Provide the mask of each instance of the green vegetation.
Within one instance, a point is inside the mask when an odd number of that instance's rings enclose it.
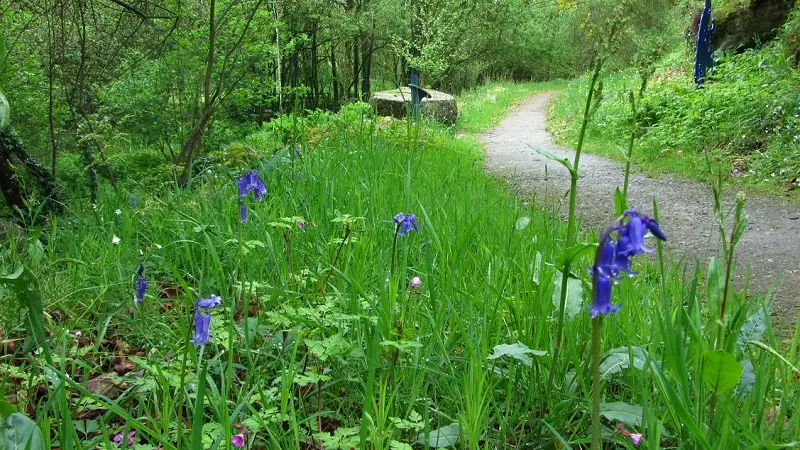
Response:
[[[587,445],[592,377],[587,369],[590,322],[586,309],[589,257],[585,252],[572,261],[576,278],[570,280],[562,358],[553,363],[554,321],[560,283],[558,257],[564,246],[564,225],[556,218],[524,206],[483,174],[477,147],[434,128],[409,127],[404,120],[387,122],[355,104],[336,114],[283,122],[297,143],[276,152],[257,143],[281,142],[281,126],[249,136],[255,157],[239,166],[258,169],[270,191],[265,200],[242,199],[250,209],[247,223],[239,223],[235,166],[212,165],[191,190],[157,189],[142,185],[127,192],[102,191],[97,207],[77,204],[70,208],[72,220],[55,218],[39,232],[6,231],[10,244],[0,254],[5,274],[23,260],[39,280],[45,308],[17,309],[11,299],[29,302],[38,289],[7,287],[3,292],[5,341],[0,387],[6,412],[14,408],[40,423],[46,447],[110,448],[112,436],[133,429],[136,448],[206,448],[226,444],[244,428],[248,448],[407,448],[419,441],[464,447]],[[615,302],[625,305],[603,329],[604,439],[630,448],[632,440],[614,427],[644,434],[642,446],[721,446],[792,442],[800,424],[789,408],[800,400],[793,374],[800,332],[791,340],[788,360],[772,350],[786,346],[775,335],[758,299],[731,291],[728,318],[718,335],[729,351],[713,357],[748,361],[737,387],[735,372],[712,372],[707,363],[717,321],[701,300],[719,298],[721,283],[698,287],[698,273],[683,277],[680,267],[641,261],[639,277],[623,279],[615,289]],[[203,347],[192,346],[192,304],[213,294],[222,296],[222,306],[212,310],[211,342]],[[418,214],[419,230],[397,238],[392,218],[399,211]],[[135,307],[132,300],[138,264],[149,283],[144,301]],[[20,352],[46,339],[52,364],[39,353]],[[491,103],[483,93],[473,95],[485,103],[464,109],[484,112]],[[23,332],[27,317],[45,336]],[[423,280],[420,287],[409,286],[414,275]],[[552,372],[556,388],[545,389]],[[496,122],[492,117],[466,123]]]
[[[773,45],[727,57],[719,62],[703,89],[696,89],[693,82],[690,56],[682,51],[674,53],[660,62],[649,81],[644,97],[640,102],[636,128],[637,138],[632,160],[639,169],[651,172],[669,172],[702,180],[710,178],[706,155],[710,155],[714,167],[722,165],[727,180],[740,186],[780,194],[798,187],[800,167],[800,120],[797,99],[800,94],[800,75],[782,44]],[[587,134],[587,150],[621,160],[626,159],[623,152],[632,131],[629,92],[638,92],[640,77],[635,69],[627,69],[605,80],[603,101]],[[550,126],[563,143],[573,142],[577,135],[579,123],[575,118],[581,109],[587,80],[581,77],[570,84],[552,108]]]
[[[622,217],[600,237],[584,233],[575,218],[579,158],[559,161],[571,170],[569,223],[518,198],[483,171],[483,155],[472,134],[485,131],[532,92],[566,86],[557,80],[595,68],[589,95],[570,84],[555,117],[590,120],[594,98],[604,97],[587,142],[615,142],[634,131],[618,97],[634,79],[629,71],[604,81],[606,67],[624,68],[675,44],[679,7],[668,1],[529,2],[393,0],[171,0],[69,1],[17,2],[0,8],[0,184],[4,199],[0,254],[0,449],[123,449],[420,450],[430,448],[607,448],[790,448],[800,434],[800,321],[791,336],[776,332],[769,316],[769,296],[732,286],[737,241],[748,226],[738,201],[731,230],[718,208],[721,232],[732,237],[706,270],[669,259],[657,241],[650,259],[643,242],[647,229],[663,239],[654,218],[627,213],[623,194],[607,207]],[[652,139],[684,150],[684,165],[701,144],[721,158],[740,149],[725,137],[771,105],[770,129],[749,128],[771,154],[791,157],[792,145],[772,129],[798,125],[784,109],[797,90],[790,76],[791,52],[747,53],[721,66],[702,92],[656,75],[641,106],[642,156]],[[459,126],[377,117],[365,101],[375,89],[405,84],[409,71],[419,71],[428,85],[458,92],[483,80],[508,78],[526,83],[489,84],[463,94]],[[743,93],[756,107],[731,101],[736,79],[753,88],[766,77],[757,59],[773,54],[773,87]],[[769,161],[774,170],[791,169],[794,160]],[[709,127],[709,119],[733,118],[724,129]]]

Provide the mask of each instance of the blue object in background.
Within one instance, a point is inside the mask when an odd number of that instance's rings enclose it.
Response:
[[[711,17],[711,0],[705,0],[705,4],[700,19],[696,47],[696,52],[694,76],[695,82],[698,86],[702,85],[705,77],[708,72],[713,66],[711,39],[714,27]]]
[[[417,114],[419,110],[420,100],[420,94],[419,90],[420,86],[418,73],[412,72],[410,75],[410,84],[412,99],[412,116],[417,119]]]

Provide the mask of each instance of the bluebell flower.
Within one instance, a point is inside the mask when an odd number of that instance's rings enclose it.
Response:
[[[410,231],[419,231],[417,221],[417,217],[412,214],[407,214],[399,213],[392,218],[397,226],[397,234],[402,237],[406,235]]]
[[[143,301],[146,291],[148,283],[146,279],[143,277],[143,273],[144,267],[140,263],[138,270],[138,277],[135,289],[134,302],[135,304],[139,304]]]
[[[130,200],[130,205],[132,209],[135,209],[137,206],[137,200],[135,197],[131,197]]]
[[[263,181],[259,175],[255,170],[253,170],[246,173],[239,178],[237,182],[239,193],[239,197],[242,198],[246,197],[252,191],[256,200],[261,200],[263,196],[267,195],[267,189]]]
[[[632,275],[636,273],[631,269],[631,258],[637,255],[654,252],[644,246],[644,237],[649,232],[659,239],[666,240],[666,236],[655,220],[634,210],[629,210],[601,235],[593,266],[590,270],[593,286],[593,302],[590,312],[591,317],[595,317],[599,314],[610,314],[618,311],[621,306],[612,304],[611,298],[613,282],[619,279],[623,272]],[[612,233],[617,233],[617,240],[613,242]],[[627,218],[624,224],[620,223]]]
[[[195,345],[199,346],[208,344],[210,340],[210,329],[211,315],[207,312],[196,311],[194,318],[194,323],[195,333],[191,342]]]
[[[267,195],[267,189],[263,181],[259,175],[254,169],[241,176],[237,181],[239,199],[240,215],[240,222],[247,222],[247,207],[242,200],[249,195],[250,192],[253,192],[255,199],[260,201],[263,197]]]
[[[208,299],[198,299],[195,305],[196,312],[194,318],[195,335],[191,342],[197,345],[206,345],[209,341],[210,337],[209,330],[210,330],[211,316],[208,310],[221,306],[223,300],[219,296],[212,294]]]
[[[248,214],[247,206],[240,200],[239,202],[240,214],[240,221],[243,223],[247,222]]]
[[[197,300],[195,307],[201,309],[210,309],[218,307],[222,305],[222,300],[219,296],[212,294],[209,298],[205,299],[202,298]]]

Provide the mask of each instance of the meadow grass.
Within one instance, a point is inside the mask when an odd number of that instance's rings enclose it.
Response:
[[[270,129],[246,139],[260,148],[244,168],[210,166],[187,191],[138,186],[125,193],[104,192],[96,207],[76,201],[65,216],[52,218],[47,226],[10,229],[0,255],[0,273],[11,273],[23,263],[41,283],[10,284],[0,293],[4,310],[0,386],[4,417],[14,409],[30,417],[44,433],[42,448],[116,448],[112,436],[134,430],[135,448],[232,448],[231,437],[245,430],[246,446],[253,449],[580,448],[589,444],[591,383],[589,350],[590,256],[585,252],[572,261],[561,359],[552,362],[560,278],[558,260],[564,249],[566,227],[561,220],[522,201],[484,174],[481,149],[470,140],[454,139],[450,130],[376,118],[358,105],[331,116],[276,125],[294,131],[280,138]],[[637,262],[638,276],[620,280],[613,293],[622,310],[603,319],[602,352],[604,439],[611,448],[633,448],[632,441],[615,427],[643,434],[642,448],[763,448],[793,444],[800,430],[797,332],[783,356],[767,315],[768,298],[731,291],[728,315],[720,327],[705,300],[718,298],[720,283],[704,283],[660,250],[656,258]],[[496,123],[506,106],[478,91],[464,108],[461,130],[476,132]],[[192,305],[213,293],[222,296],[222,306],[212,310],[211,339],[206,346],[192,346]],[[264,200],[241,199],[249,209],[248,222],[241,223],[236,178],[246,169],[257,169],[270,192]],[[705,365],[717,342],[744,370],[741,382],[723,392],[731,367]],[[420,229],[399,237],[393,218],[399,212],[416,215]],[[150,284],[143,302],[134,307],[133,296],[138,265]],[[501,102],[513,102],[545,86],[508,86]],[[47,337],[46,351],[35,351],[37,328]],[[409,285],[415,275],[423,281],[419,288]],[[45,304],[37,314],[36,292]],[[554,389],[546,386],[552,372]]]

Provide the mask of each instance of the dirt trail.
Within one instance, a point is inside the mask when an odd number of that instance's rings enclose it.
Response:
[[[517,190],[526,195],[535,194],[537,202],[556,207],[564,217],[568,209],[569,175],[564,167],[539,155],[531,146],[574,160],[574,150],[555,145],[546,128],[547,105],[556,92],[546,92],[533,96],[523,103],[506,119],[482,137],[487,150],[486,170],[503,177]],[[774,297],[773,316],[785,323],[793,324],[800,306],[800,209],[784,199],[764,196],[747,196],[744,213],[749,216],[749,227],[737,248],[739,275],[749,266],[751,270],[751,290],[765,292],[779,280]],[[709,186],[698,182],[668,177],[650,178],[635,172],[630,178],[629,204],[645,213],[651,214],[653,199],[658,203],[662,227],[668,236],[665,248],[678,258],[684,257],[690,260],[699,257],[703,266],[707,266],[708,258],[719,253],[720,241],[713,210],[713,195]],[[580,163],[578,209],[584,224],[597,230],[614,221],[614,190],[623,185],[624,165],[598,156],[582,153]],[[735,193],[727,192],[725,206],[733,205]]]

